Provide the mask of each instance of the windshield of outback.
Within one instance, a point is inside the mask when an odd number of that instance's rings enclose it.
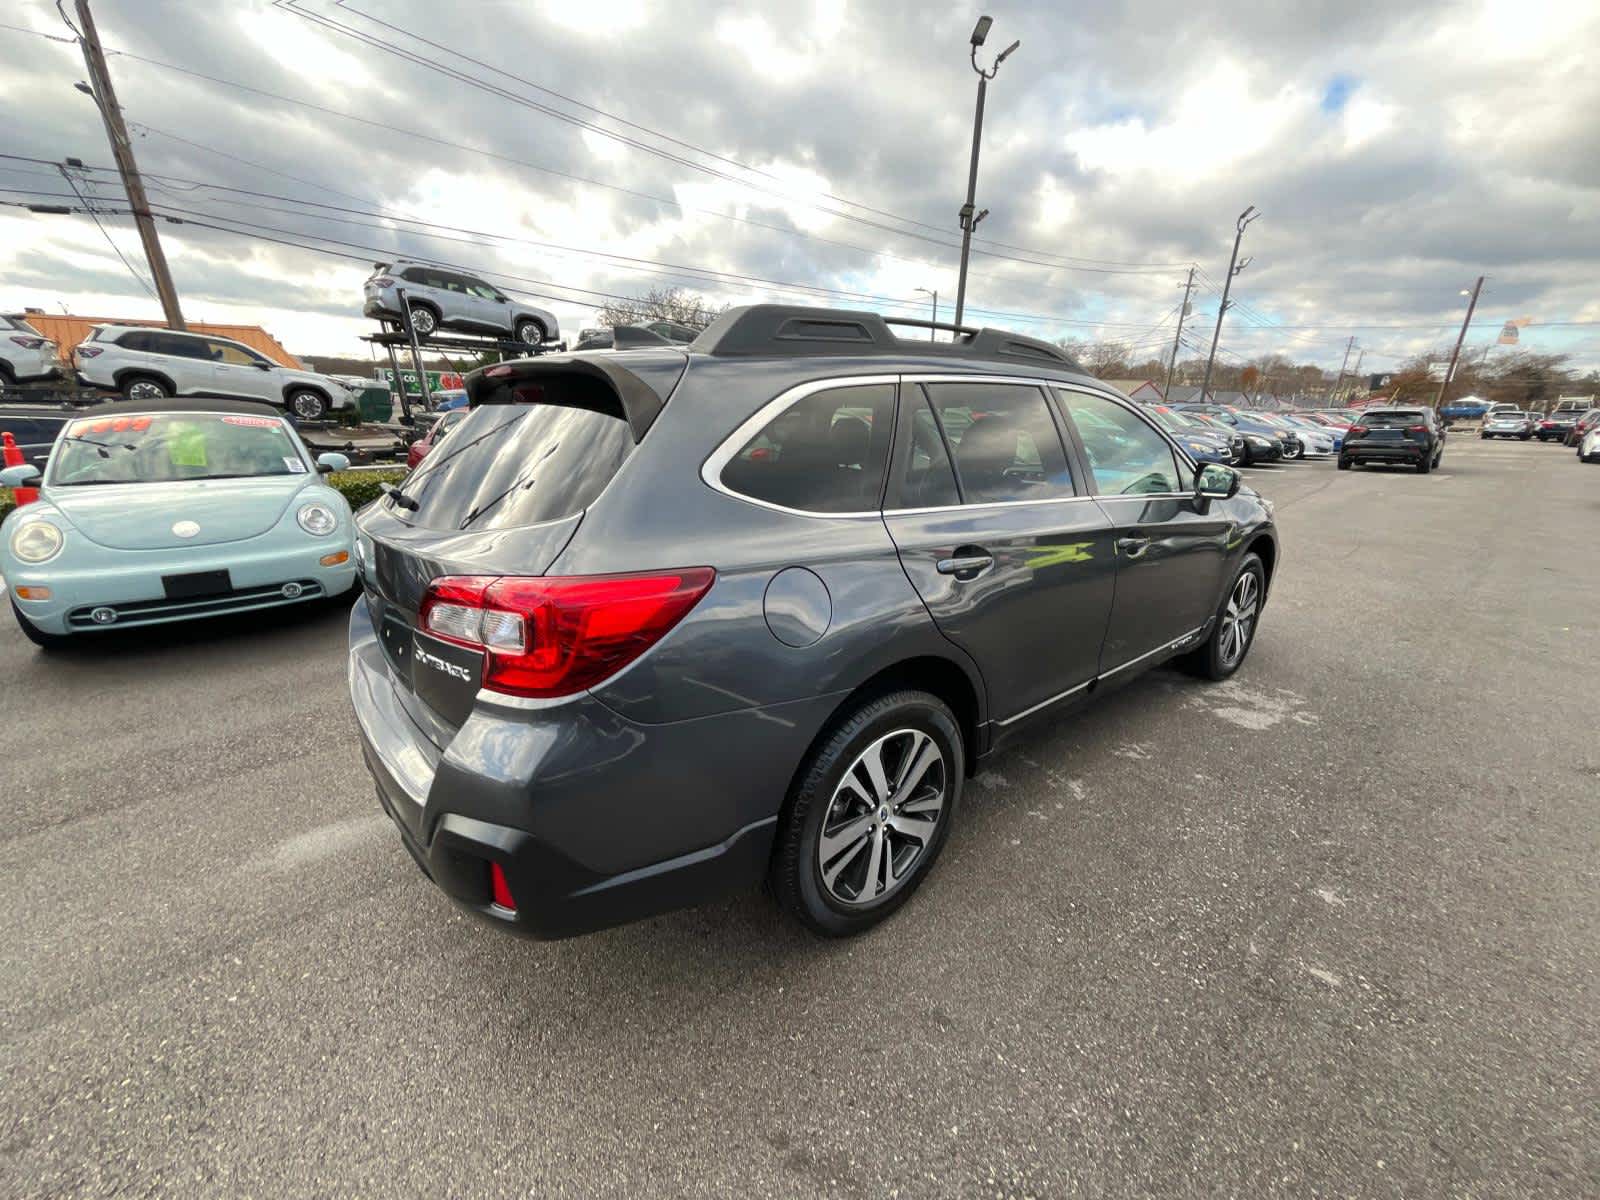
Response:
[[[191,480],[306,474],[309,470],[298,445],[281,420],[273,417],[186,412],[78,419],[69,425],[51,458],[50,486],[177,482]]]

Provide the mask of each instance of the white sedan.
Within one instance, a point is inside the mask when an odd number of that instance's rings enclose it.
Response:
[[[1588,463],[1600,463],[1600,426],[1596,426],[1588,431],[1580,443],[1577,452],[1581,462]]]

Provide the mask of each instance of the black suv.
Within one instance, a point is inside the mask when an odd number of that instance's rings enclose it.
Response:
[[[1343,471],[1358,463],[1383,462],[1415,466],[1420,473],[1427,473],[1441,463],[1446,434],[1434,412],[1428,408],[1370,408],[1360,413],[1345,435],[1337,465]]]
[[[1235,673],[1249,650],[1279,553],[1271,508],[1224,465],[1199,465],[1138,406],[1085,373],[1056,346],[1001,331],[962,329],[946,344],[897,336],[877,314],[761,305],[726,312],[689,346],[557,355],[489,366],[468,376],[469,412],[438,451],[357,518],[363,596],[351,613],[348,676],[367,764],[405,846],[436,884],[462,905],[509,929],[544,937],[575,934],[692,903],[765,880],[785,907],[822,934],[849,935],[880,921],[908,898],[939,855],[976,761],[1013,733],[1172,658],[1213,681]]]

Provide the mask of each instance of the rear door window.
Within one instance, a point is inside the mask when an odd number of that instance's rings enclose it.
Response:
[[[935,383],[926,385],[927,394],[951,452],[964,503],[973,504],[1053,499],[1076,494],[1062,441],[1041,389],[1032,386],[988,383]]]
[[[526,526],[571,516],[590,505],[601,493],[633,449],[633,437],[619,400],[604,383],[582,376],[552,376],[502,389],[462,418],[445,443],[427,456],[402,486],[402,493],[418,505],[414,511],[387,502],[393,515],[409,524],[440,530],[485,530]]]
[[[892,432],[896,387],[890,383],[824,389],[810,394],[784,409],[739,449],[722,470],[721,481],[726,488],[745,497],[786,508],[819,513],[867,512],[879,509]]]

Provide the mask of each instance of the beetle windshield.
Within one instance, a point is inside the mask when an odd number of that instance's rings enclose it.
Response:
[[[266,416],[180,412],[79,419],[69,425],[51,457],[50,486],[173,482],[207,479],[306,474],[309,469],[298,443],[280,418]]]

